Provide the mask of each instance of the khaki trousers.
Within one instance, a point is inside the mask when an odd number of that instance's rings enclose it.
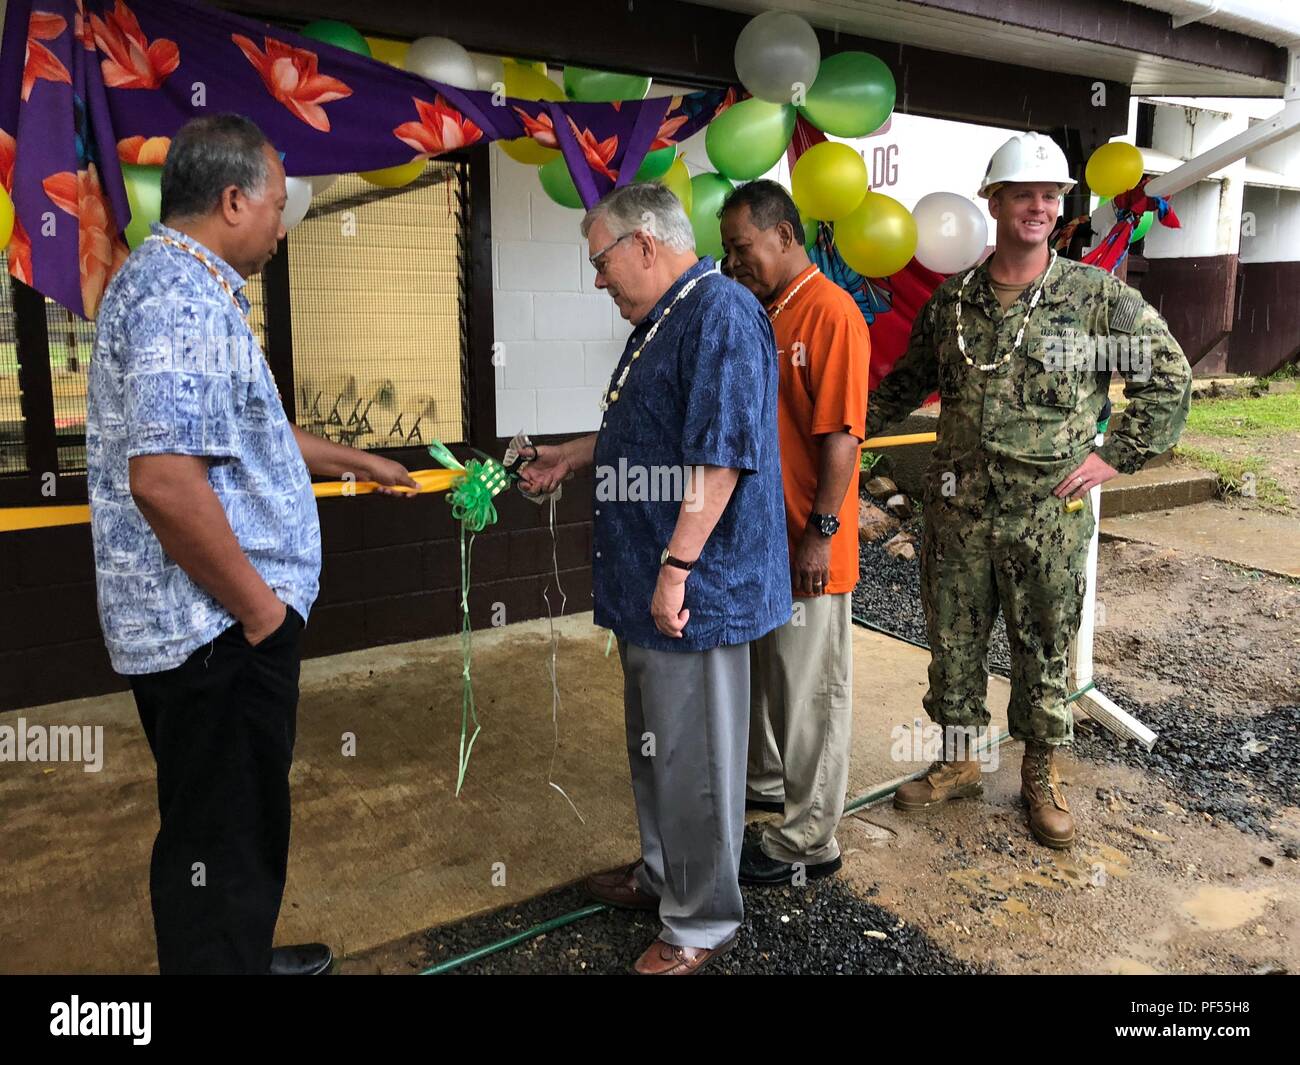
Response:
[[[845,806],[852,716],[851,594],[847,593],[795,599],[795,613],[790,622],[751,643],[751,702],[747,792],[753,798],[785,802],[783,821],[764,830],[762,850],[774,860],[811,865],[833,860],[841,854],[834,834]]]

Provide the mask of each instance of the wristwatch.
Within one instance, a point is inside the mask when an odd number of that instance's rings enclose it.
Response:
[[[696,562],[686,562],[672,556],[666,547],[661,554],[660,561],[660,566],[669,565],[681,569],[688,572],[692,570]]]
[[[821,535],[829,538],[837,532],[840,526],[840,522],[837,515],[812,513],[808,522],[815,527]]]

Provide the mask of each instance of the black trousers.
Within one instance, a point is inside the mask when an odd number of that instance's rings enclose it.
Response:
[[[272,941],[284,890],[290,831],[289,775],[296,728],[302,619],[291,607],[279,629],[253,648],[237,623],[172,670],[130,678],[141,721],[156,761],[160,826],[152,853],[150,888],[161,974],[268,973]]]

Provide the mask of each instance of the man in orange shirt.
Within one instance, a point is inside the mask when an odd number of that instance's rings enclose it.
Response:
[[[767,826],[760,843],[743,849],[739,880],[750,885],[784,884],[832,874],[842,866],[835,831],[845,803],[851,727],[851,595],[859,578],[858,495],[859,447],[865,437],[870,339],[866,324],[853,299],[809,261],[798,211],[786,190],[774,181],[755,181],[737,189],[723,207],[721,225],[727,272],[765,304],[778,346],[778,427],[795,607],[791,621],[751,644],[751,718],[747,792],[751,806],[782,811],[783,822]]]

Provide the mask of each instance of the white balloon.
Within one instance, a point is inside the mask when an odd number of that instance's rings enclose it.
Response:
[[[293,228],[301,222],[309,210],[312,196],[312,186],[310,178],[300,177],[286,177],[286,205],[282,213],[282,223],[286,230]]]
[[[503,62],[500,57],[478,53],[471,53],[471,57],[474,63],[476,71],[477,89],[485,91],[493,91],[496,84],[504,84],[505,75]]]
[[[331,174],[329,175],[320,175],[307,177],[306,180],[311,184],[311,191],[313,196],[319,195],[332,186],[338,180],[339,174]]]
[[[767,11],[753,18],[742,30],[735,45],[734,60],[739,80],[754,96],[770,102],[788,104],[799,102],[795,97],[799,86],[806,92],[813,85],[820,63],[820,46],[813,28],[802,18],[789,12]]]
[[[911,212],[917,227],[916,259],[925,267],[939,273],[952,274],[968,269],[979,261],[988,244],[988,225],[983,213],[970,199],[952,192],[935,192],[922,197]]]
[[[429,80],[445,83],[461,89],[473,90],[478,88],[477,74],[474,60],[464,48],[450,39],[438,37],[422,37],[411,43],[405,61],[405,69]]]

